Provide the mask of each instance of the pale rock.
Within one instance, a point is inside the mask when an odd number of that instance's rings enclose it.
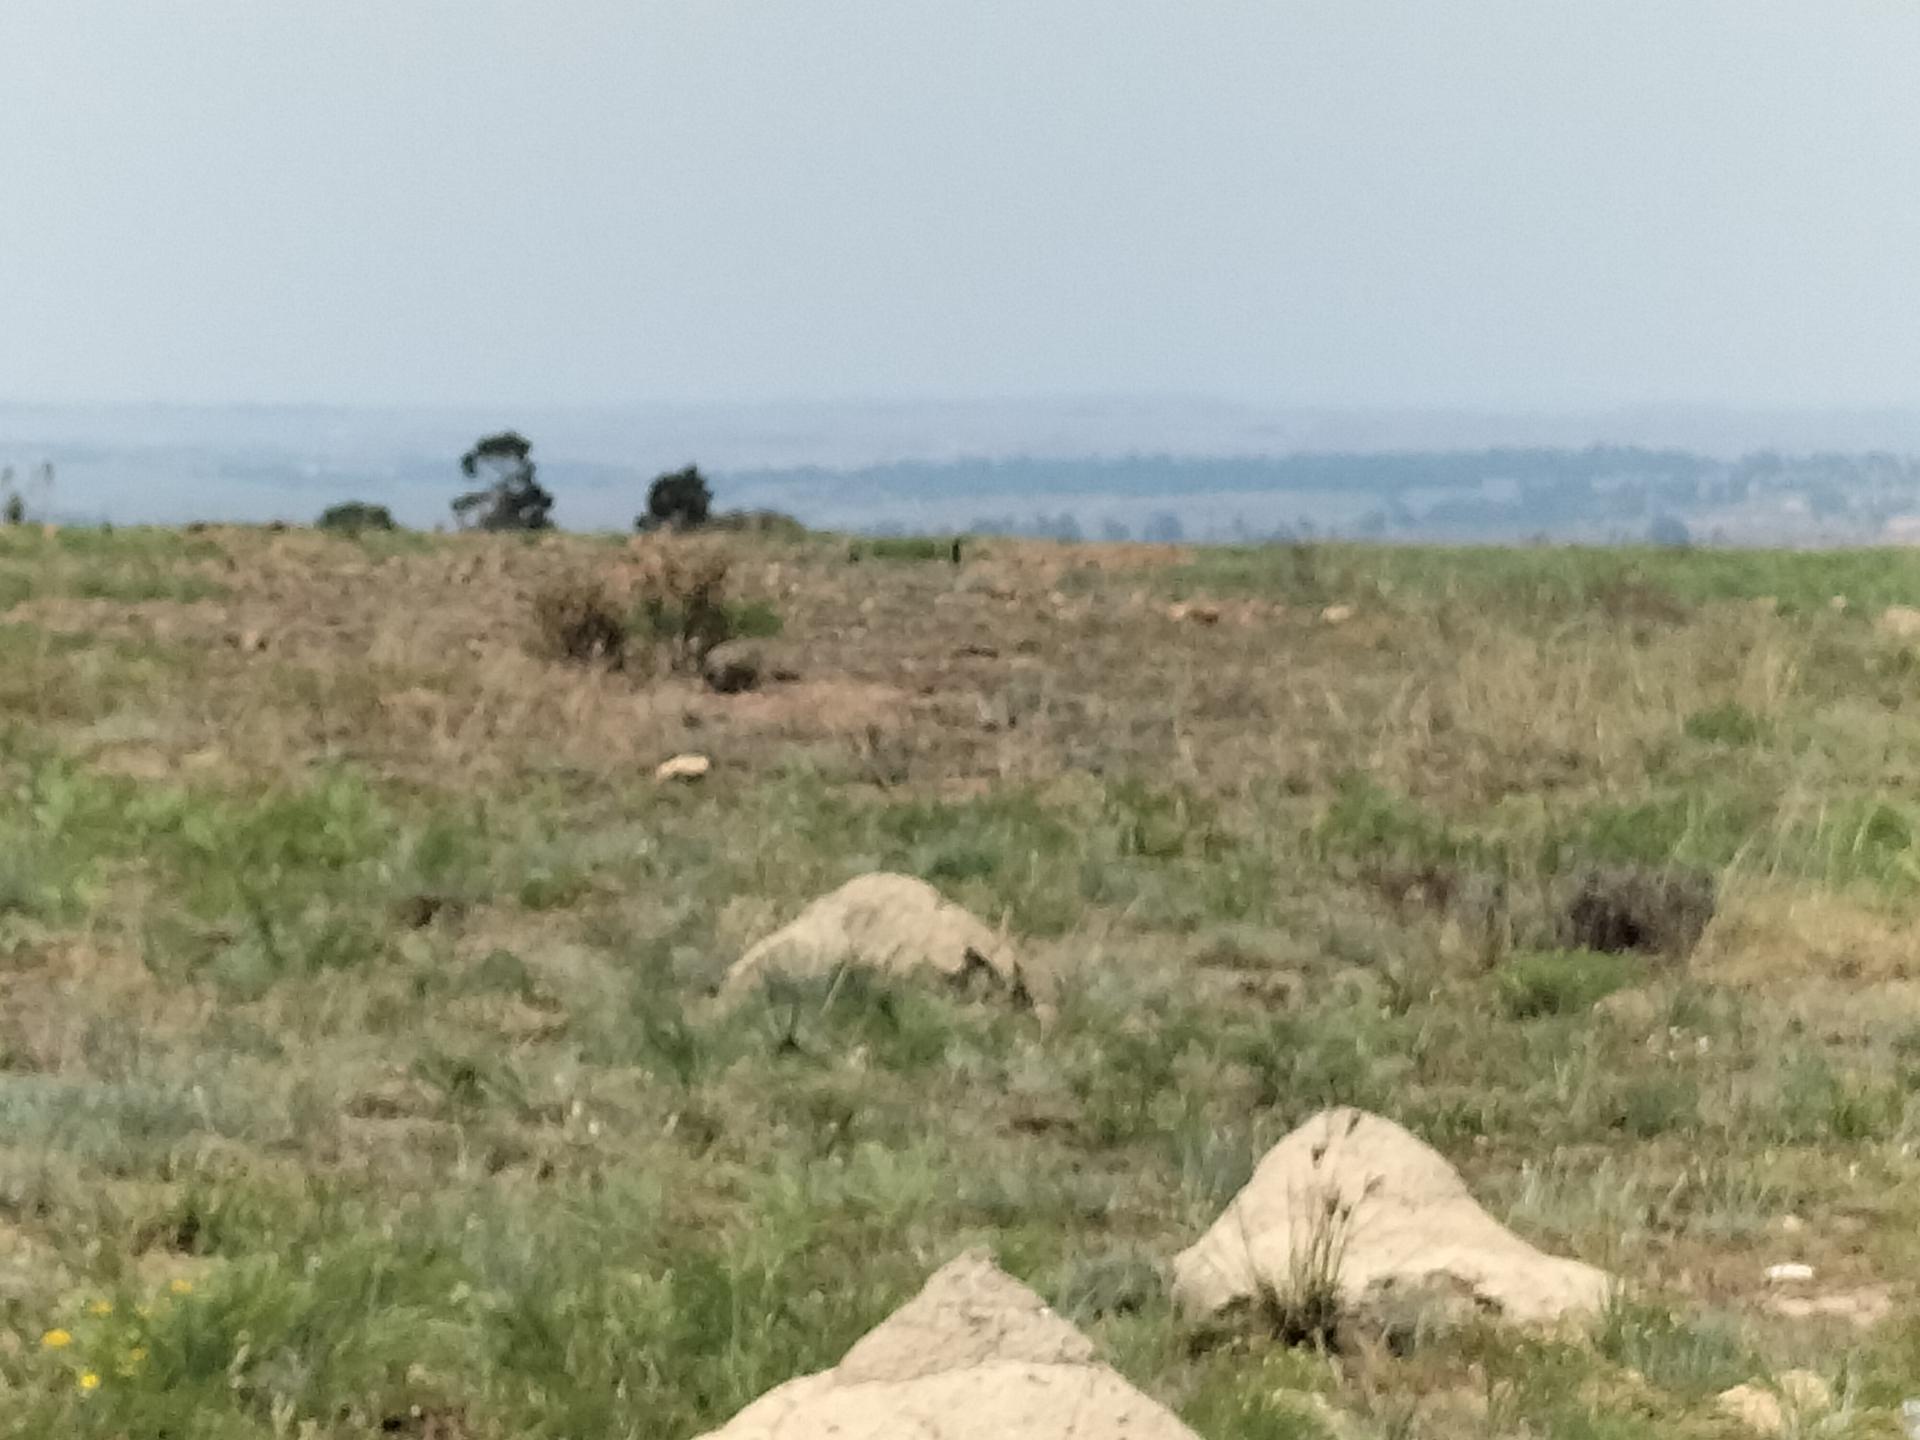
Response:
[[[1217,604],[1203,601],[1178,602],[1168,608],[1168,617],[1177,622],[1189,622],[1204,625],[1217,625],[1221,618],[1221,609]]]
[[[1789,1418],[1799,1421],[1815,1418],[1832,1407],[1832,1394],[1827,1384],[1819,1375],[1803,1370],[1790,1370],[1779,1375],[1772,1389],[1751,1383],[1724,1391],[1717,1399],[1723,1413],[1760,1435],[1778,1435],[1786,1429]]]
[[[986,1255],[974,1251],[938,1270],[919,1295],[853,1346],[835,1369],[787,1382],[753,1402],[707,1440],[998,1440],[1198,1440],[1189,1428],[1099,1360],[1090,1342],[1024,1286],[997,1269]]]
[[[1876,627],[1882,634],[1901,639],[1909,639],[1920,637],[1920,608],[1894,604],[1883,611],[1876,622]]]
[[[711,773],[712,763],[708,755],[687,753],[674,756],[662,762],[655,770],[655,780],[662,782],[695,782],[703,779]]]
[[[1611,1285],[1606,1273],[1583,1262],[1546,1255],[1506,1229],[1476,1204],[1457,1171],[1437,1152],[1394,1122],[1362,1111],[1344,1108],[1320,1112],[1285,1138],[1264,1158],[1250,1181],[1204,1237],[1174,1260],[1174,1297],[1189,1315],[1207,1318],[1266,1293],[1286,1292],[1297,1256],[1308,1254],[1327,1224],[1340,1226],[1339,1286],[1347,1303],[1362,1308],[1390,1293],[1417,1292],[1470,1297],[1476,1307],[1521,1324],[1546,1325],[1591,1316],[1604,1307]]]
[[[860,876],[810,904],[794,921],[752,945],[729,969],[720,987],[723,997],[739,997],[776,975],[811,977],[831,975],[844,965],[902,976],[923,972],[963,986],[980,977],[1020,998],[1033,999],[1019,958],[1006,939],[917,877],[876,872]]]

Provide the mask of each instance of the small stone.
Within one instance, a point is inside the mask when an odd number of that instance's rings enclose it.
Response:
[[[1769,1266],[1765,1272],[1766,1279],[1772,1284],[1795,1284],[1808,1282],[1814,1278],[1815,1272],[1812,1266],[1796,1262],[1783,1262]]]
[[[1169,618],[1177,622],[1188,622],[1206,625],[1216,625],[1222,616],[1219,605],[1201,601],[1189,601],[1174,604],[1167,611]]]
[[[1333,604],[1324,608],[1321,613],[1321,618],[1324,623],[1331,625],[1339,625],[1351,620],[1356,614],[1355,607],[1349,604]]]
[[[661,782],[696,782],[703,779],[710,773],[712,766],[710,758],[701,754],[687,753],[674,756],[663,762],[656,768],[655,779]]]

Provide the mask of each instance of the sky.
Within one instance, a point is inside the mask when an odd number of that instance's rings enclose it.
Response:
[[[1912,405],[1920,388],[1920,8],[1900,0],[1502,0],[1190,0],[678,0],[323,0],[0,0],[0,399],[33,402],[620,405],[639,402],[1170,394],[1306,405],[1568,408],[1659,403],[1806,406]]]

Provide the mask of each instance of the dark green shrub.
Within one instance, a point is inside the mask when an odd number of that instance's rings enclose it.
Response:
[[[1578,869],[1565,881],[1559,928],[1562,943],[1569,948],[1611,953],[1636,951],[1682,957],[1692,953],[1717,909],[1717,886],[1712,873],[1694,867],[1628,865],[1588,866]]]
[[[386,507],[368,502],[350,501],[334,505],[325,510],[319,518],[316,527],[323,531],[353,536],[370,531],[393,531],[399,527]]]
[[[712,494],[706,479],[694,464],[681,470],[660,475],[650,484],[646,513],[636,519],[636,528],[643,531],[666,528],[681,530],[694,529],[706,525],[710,517]]]

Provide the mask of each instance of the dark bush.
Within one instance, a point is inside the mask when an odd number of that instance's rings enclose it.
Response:
[[[392,531],[399,528],[387,507],[367,502],[350,501],[328,507],[319,518],[316,526],[323,531],[354,536],[370,531]]]
[[[1560,943],[1567,948],[1609,953],[1636,951],[1684,958],[1696,947],[1717,908],[1717,887],[1713,874],[1697,868],[1678,866],[1615,865],[1582,867],[1566,877],[1559,914]]]
[[[652,482],[648,493],[646,513],[636,520],[636,528],[645,531],[664,528],[687,530],[704,526],[709,520],[712,498],[711,490],[697,466],[690,465],[681,470],[660,475]]]

